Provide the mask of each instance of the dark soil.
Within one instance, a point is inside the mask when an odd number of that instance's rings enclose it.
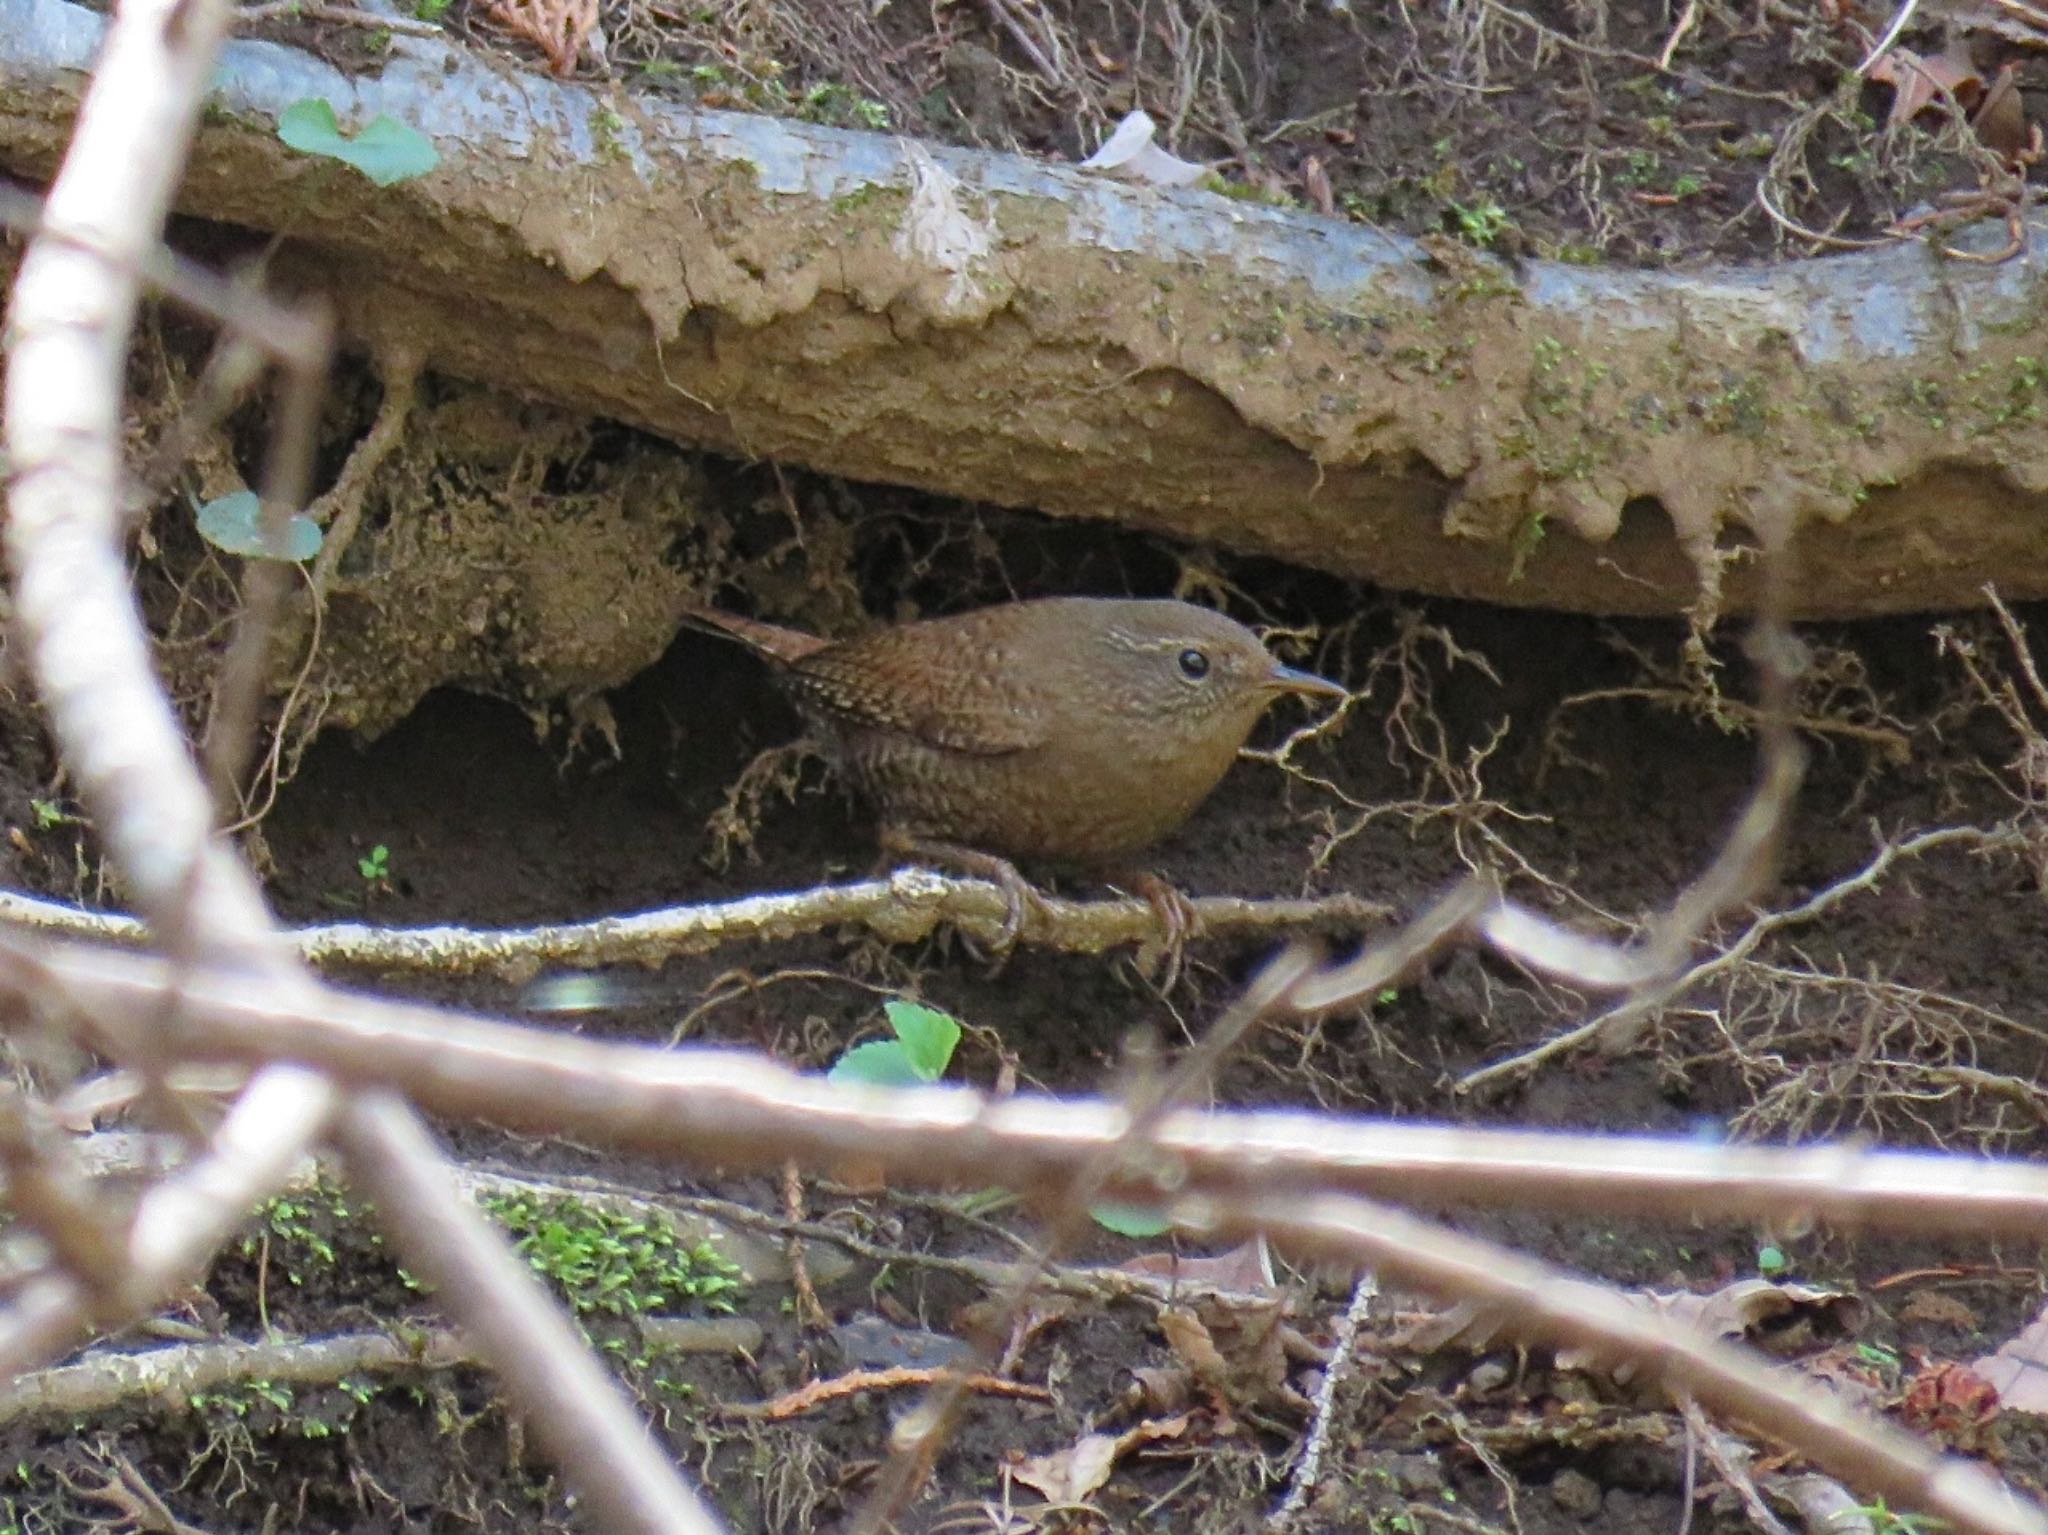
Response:
[[[602,0],[612,75],[632,88],[1075,160],[1140,105],[1181,155],[1214,161],[1228,187],[1363,220],[1547,259],[1690,263],[1812,249],[1759,207],[1758,188],[1806,228],[1857,238],[1986,173],[1970,131],[1937,110],[1886,132],[1891,89],[1853,78],[1883,14],[1701,4],[1660,69],[1679,14],[1637,3],[1420,5],[850,5],[824,0],[725,8]],[[1814,755],[1767,907],[1789,908],[1865,865],[1882,838],[2033,816],[2034,857],[1953,849],[1912,860],[1673,1008],[1630,1054],[1563,1058],[1506,1090],[1461,1095],[1455,1082],[1583,1018],[1584,1002],[1479,954],[1460,954],[1373,1008],[1255,1036],[1224,1065],[1214,1097],[1466,1121],[1781,1138],[1844,1134],[2039,1155],[2048,974],[2039,783],[2014,768],[2025,743],[1977,698],[1925,619],[1808,632],[1817,663],[1801,705]],[[1259,896],[1348,889],[1412,912],[1472,863],[1516,870],[1515,894],[1591,925],[1652,914],[1709,860],[1752,784],[1755,754],[1736,706],[1754,695],[1734,644],[1691,666],[1682,630],[1406,601],[1206,552],[799,478],[790,507],[830,503],[839,595],[881,616],[1057,591],[1165,593],[1190,574],[1221,576],[1241,617],[1321,629],[1320,667],[1369,693],[1345,730],[1299,748],[1293,774],[1247,762],[1156,863],[1186,891]],[[511,705],[444,691],[372,746],[320,739],[260,830],[275,902],[287,920],[506,925],[589,917],[865,874],[874,853],[844,800],[814,773],[727,868],[707,867],[707,822],[751,757],[796,729],[758,665],[720,640],[690,634],[611,702],[623,754],[546,739]],[[210,1531],[535,1531],[575,1525],[564,1491],[474,1370],[422,1371],[317,1389],[256,1386],[4,1431],[8,1530],[128,1528],[107,1482],[123,1463],[180,1518]],[[1128,958],[1017,954],[998,974],[946,937],[912,951],[827,934],[613,978],[606,1012],[551,1015],[510,984],[362,977],[362,983],[623,1038],[741,1043],[816,1068],[881,1030],[880,993],[920,996],[968,1026],[954,1077],[1080,1093],[1113,1089],[1135,1037],[1178,1046],[1213,1021],[1270,946],[1200,943],[1184,982],[1163,997]],[[778,1423],[731,1410],[974,1332],[986,1293],[926,1258],[1008,1258],[1037,1232],[1029,1211],[810,1185],[804,1212],[895,1253],[821,1287],[833,1330],[799,1329],[781,1285],[739,1298],[763,1339],[750,1353],[643,1360],[630,1327],[592,1316],[664,1439],[742,1532],[844,1529],[912,1394],[857,1390]],[[1687,1444],[1670,1411],[1544,1359],[1403,1346],[1412,1297],[1394,1297],[1367,1327],[1306,1530],[1466,1528],[1632,1532],[1683,1527]],[[1253,1527],[1281,1500],[1314,1370],[1254,1364],[1119,1466],[1083,1508],[1050,1515],[1004,1466],[1178,1412],[1140,1391],[1181,1365],[1150,1306],[1073,1302],[1023,1347],[1014,1378],[1052,1388],[1049,1404],[977,1397],[903,1528],[1230,1531]],[[1893,1408],[1916,1374],[1988,1352],[2041,1309],[2038,1254],[1959,1238],[1938,1244],[1472,1211],[1450,1218],[1571,1268],[1628,1284],[1707,1291],[1782,1253],[1795,1277],[1875,1301],[1854,1337],[1817,1324],[1791,1351]],[[305,1337],[435,1317],[360,1210],[324,1193],[259,1221],[176,1313],[204,1336]],[[16,732],[0,780],[9,884],[104,901],[93,850],[34,741]],[[782,1213],[779,1188],[445,1126],[463,1160],[527,1174],[578,1174]],[[2040,1435],[2009,1414],[1968,1448],[2038,1493]],[[1346,1295],[1293,1274],[1281,1288],[1295,1327],[1326,1340]],[[373,34],[291,22],[292,37],[374,68]],[[1746,1528],[1739,1504],[1702,1471],[1693,1530]],[[712,468],[729,510],[780,491],[769,470]],[[1972,36],[1982,77],[2010,59],[2025,93],[2044,83],[2035,55]],[[1113,1262],[1165,1245],[1091,1232],[1072,1258]],[[1953,619],[1999,678],[2014,659],[1992,624]],[[478,0],[457,0],[447,22],[513,52]],[[1934,23],[1904,41],[1939,52]],[[2048,656],[2048,609],[2028,615]]]
[[[1347,728],[1296,753],[1303,777],[1247,762],[1157,864],[1189,892],[1258,895],[1349,889],[1412,911],[1461,871],[1460,846],[1498,865],[1502,845],[1529,861],[1516,892],[1567,915],[1651,913],[1707,861],[1750,787],[1754,750],[1742,732],[1685,708],[1681,630],[1440,605],[1425,608],[1271,567],[1224,565],[1247,617],[1323,627],[1322,667],[1371,692]],[[1919,859],[1757,955],[1805,981],[1746,970],[1674,1010],[1634,1054],[1561,1060],[1507,1093],[1461,1097],[1451,1083],[1582,1016],[1572,999],[1481,955],[1460,955],[1377,1008],[1255,1038],[1225,1066],[1217,1101],[1324,1105],[1420,1117],[1624,1130],[1882,1134],[1889,1141],[2039,1153],[2042,1059],[2028,1028],[2048,1023],[2048,905],[2026,861],[1955,852]],[[372,747],[322,739],[262,829],[286,919],[502,925],[580,918],[865,874],[873,855],[850,808],[819,780],[767,813],[750,858],[707,869],[705,822],[750,756],[795,729],[755,662],[720,640],[686,633],[660,665],[611,698],[623,753],[573,756],[509,706],[444,692]],[[110,1510],[90,1495],[121,1457],[178,1515],[209,1530],[539,1530],[574,1524],[563,1494],[472,1372],[424,1372],[332,1390],[216,1392],[197,1405],[8,1431],[17,1529],[81,1529]],[[1268,946],[1199,944],[1188,980],[1162,998],[1125,958],[1018,954],[998,975],[944,938],[915,951],[823,936],[616,977],[615,1009],[555,1021],[619,1037],[737,1042],[820,1068],[881,1027],[877,987],[943,1005],[969,1026],[954,1075],[989,1085],[1005,1070],[1056,1092],[1113,1089],[1127,1042],[1146,1032],[1175,1045],[1211,1022]],[[1493,1526],[1531,1531],[1679,1528],[1684,1442],[1669,1412],[1546,1361],[1403,1348],[1399,1297],[1368,1332],[1309,1529],[1407,1528],[1441,1509]],[[973,1217],[928,1199],[810,1187],[806,1210],[901,1254],[886,1268],[864,1259],[821,1293],[837,1331],[804,1333],[774,1285],[740,1298],[764,1334],[751,1356],[648,1361],[627,1370],[664,1436],[741,1530],[836,1530],[857,1503],[909,1394],[859,1390],[784,1424],[727,1411],[972,1331],[982,1290],[920,1258],[1012,1255],[996,1227],[1033,1237],[1027,1211]],[[1807,633],[1822,678],[1805,699],[1816,751],[1769,907],[1790,906],[1865,864],[1880,837],[2012,816],[2018,740],[1970,697],[1924,620]],[[1818,1327],[1795,1351],[1894,1400],[1919,1365],[1987,1353],[2040,1307],[2033,1255],[1983,1244],[1861,1241],[1825,1232],[1774,1235],[1795,1276],[1877,1301],[1858,1335]],[[1148,1306],[1072,1302],[1025,1347],[1015,1377],[1054,1387],[1049,1405],[978,1398],[904,1529],[1003,1528],[975,1507],[1003,1502],[1002,1466],[1167,1413],[1134,1397],[1134,1369],[1171,1374],[1176,1360]],[[1193,552],[852,491],[886,511],[857,527],[850,560],[873,610],[964,606],[1018,591],[1165,591]],[[1260,1370],[1121,1466],[1062,1527],[1205,1532],[1244,1529],[1278,1503],[1302,1422],[1282,1386],[1313,1393],[1312,1371]],[[205,1333],[305,1336],[433,1316],[363,1218],[313,1198],[300,1223],[259,1222],[184,1308]],[[1768,1233],[1469,1211],[1453,1218],[1576,1269],[1637,1285],[1704,1290],[1756,1271]],[[464,1159],[526,1173],[583,1173],[669,1194],[712,1193],[780,1214],[776,1189],[448,1127]],[[43,767],[18,758],[0,803],[16,828],[14,878],[73,894],[78,827],[36,825]],[[1304,1279],[1283,1286],[1296,1327],[1325,1339],[1345,1297]],[[518,1010],[531,994],[505,985],[379,983],[487,1010]],[[1160,1245],[1092,1233],[1073,1257],[1112,1262]],[[1699,1504],[1695,1529],[1741,1528],[1741,1508],[1722,1493]],[[1954,620],[2002,671],[2011,658],[1986,622]],[[2005,1470],[2030,1487],[2041,1460],[2015,1432]],[[1731,645],[1718,683],[1737,702],[1750,687]],[[1937,1076],[1958,1058],[1989,1074],[1976,1089]],[[621,1323],[593,1316],[592,1334],[636,1354]],[[358,861],[387,847],[386,887],[372,889]],[[1666,698],[1569,699],[1672,684]]]
[[[602,54],[586,46],[574,72],[703,103],[1076,161],[1091,153],[1126,111],[1146,109],[1175,153],[1214,167],[1218,189],[1421,235],[1447,235],[1512,255],[1658,265],[1800,253],[1881,235],[1899,218],[1932,211],[1947,192],[1974,192],[2023,141],[2048,85],[2039,51],[1976,21],[1944,23],[1923,9],[1898,43],[1919,58],[1957,49],[1955,101],[1972,113],[2003,65],[2013,65],[2021,116],[1974,127],[1940,104],[1893,124],[1893,87],[1857,74],[1890,19],[1890,6],[1707,3],[1682,7],[1639,0],[1478,0],[1462,5],[1117,3],[1100,0],[861,6],[822,0],[674,7],[652,0],[601,0]],[[489,0],[456,0],[444,19],[479,45],[505,49],[531,68],[535,51],[499,27]],[[288,22],[291,36],[353,65],[374,68],[380,35]]]

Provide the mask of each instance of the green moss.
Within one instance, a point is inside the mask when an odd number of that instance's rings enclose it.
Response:
[[[618,111],[609,106],[602,106],[593,113],[590,120],[591,133],[597,157],[600,161],[614,163],[626,160],[628,156],[624,141],[625,120]]]
[[[595,1202],[520,1193],[488,1196],[480,1203],[507,1231],[534,1270],[558,1289],[578,1315],[629,1317],[656,1311],[730,1312],[741,1285],[738,1269],[707,1243],[687,1243],[668,1218],[658,1213],[622,1214]]]
[[[291,1286],[303,1286],[309,1274],[334,1268],[338,1256],[332,1238],[336,1227],[360,1218],[361,1212],[351,1207],[341,1185],[323,1177],[311,1189],[279,1195],[260,1205],[257,1214],[258,1229],[241,1237],[237,1248],[244,1257],[259,1258],[266,1249]]]
[[[871,182],[835,199],[832,205],[835,212],[850,213],[886,201],[901,203],[906,195],[902,189]]]
[[[1709,431],[1754,437],[1760,435],[1773,417],[1766,383],[1760,376],[1723,372],[1718,391],[1694,399],[1703,424]]]
[[[1286,207],[1299,207],[1297,199],[1281,190],[1228,181],[1217,174],[1211,173],[1196,184],[1199,188],[1233,200],[1271,206]]]
[[[1937,431],[1946,430],[1949,423],[1949,410],[1946,393],[1942,385],[1934,380],[1922,378],[1906,381],[1902,392],[1904,401],[1928,426]]]

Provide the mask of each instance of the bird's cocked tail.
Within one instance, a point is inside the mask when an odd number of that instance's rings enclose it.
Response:
[[[763,657],[787,665],[792,665],[828,646],[833,642],[801,631],[729,613],[707,606],[693,605],[684,610],[684,620],[707,632],[717,633],[736,640]]]

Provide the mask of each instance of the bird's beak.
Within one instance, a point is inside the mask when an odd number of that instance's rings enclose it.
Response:
[[[1290,693],[1305,697],[1319,697],[1342,701],[1350,697],[1348,690],[1340,685],[1315,674],[1275,663],[1267,685],[1275,691]]]

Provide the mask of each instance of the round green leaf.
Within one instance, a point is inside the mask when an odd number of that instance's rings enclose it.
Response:
[[[438,166],[438,152],[429,137],[383,113],[374,118],[352,139],[343,135],[332,105],[323,98],[307,98],[291,104],[279,115],[278,136],[287,146],[303,153],[331,158],[352,166],[382,188],[427,174]]]
[[[962,1033],[959,1023],[944,1011],[906,1000],[896,999],[886,1003],[884,1009],[892,1029],[901,1043],[911,1067],[924,1082],[937,1081],[948,1068]]]
[[[1103,1201],[1090,1207],[1090,1215],[1100,1225],[1117,1234],[1133,1238],[1157,1237],[1170,1229],[1173,1224],[1156,1207]]]
[[[197,512],[197,528],[203,538],[225,552],[249,558],[304,562],[319,554],[324,536],[319,526],[304,515],[292,514],[284,529],[283,548],[274,548],[263,534],[261,502],[254,492],[238,491],[205,503]]]
[[[828,1080],[892,1087],[921,1085],[925,1079],[920,1077],[903,1045],[897,1040],[868,1042],[851,1049],[828,1071]]]

